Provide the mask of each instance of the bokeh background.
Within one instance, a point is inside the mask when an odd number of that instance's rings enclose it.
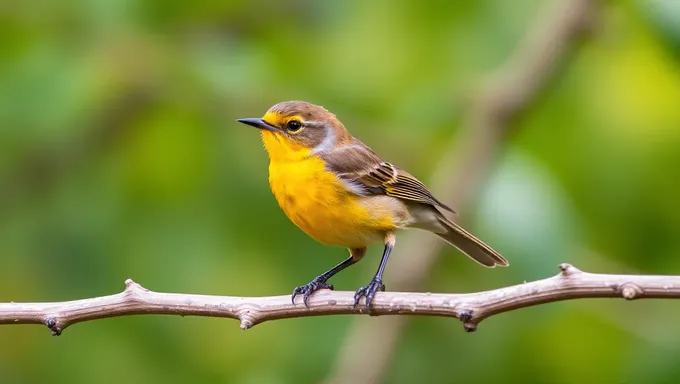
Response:
[[[0,301],[61,301],[120,292],[127,277],[157,291],[253,296],[286,294],[344,258],[347,251],[317,244],[292,225],[278,207],[267,185],[267,159],[256,131],[235,122],[235,118],[261,116],[270,105],[283,100],[302,99],[321,104],[335,112],[356,135],[388,159],[403,166],[427,182],[451,144],[459,141],[471,90],[506,60],[548,2],[538,0],[457,2],[443,1],[232,1],[30,0],[0,3]],[[592,29],[548,88],[515,123],[516,134],[506,142],[492,173],[464,217],[465,225],[511,260],[511,268],[490,271],[476,266],[451,248],[444,252],[426,286],[432,292],[473,292],[550,276],[566,261],[590,272],[680,274],[680,1],[603,1]],[[0,326],[0,383],[164,383],[168,382],[289,383],[322,382],[330,373],[352,322],[382,322],[384,318],[337,316],[265,322],[244,333],[234,320],[161,316],[133,316],[78,324],[53,338],[44,326]],[[647,383],[675,383],[680,372],[680,304],[673,301],[625,301],[601,299],[557,303],[504,314],[485,321],[476,333],[466,334],[457,320],[414,317],[399,340],[383,382]],[[373,247],[363,262],[332,279],[337,289],[353,290],[367,282],[377,267],[381,247]]]

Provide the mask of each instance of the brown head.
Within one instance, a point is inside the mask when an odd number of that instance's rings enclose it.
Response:
[[[273,160],[287,158],[306,156],[317,153],[322,153],[338,145],[351,141],[352,137],[335,115],[324,108],[304,101],[285,101],[271,107],[262,118],[243,118],[236,121],[261,129],[264,145]]]

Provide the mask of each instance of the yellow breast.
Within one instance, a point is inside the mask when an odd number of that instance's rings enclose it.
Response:
[[[395,229],[395,222],[389,211],[372,209],[370,205],[365,204],[364,198],[353,193],[332,173],[326,170],[323,160],[317,156],[310,156],[310,150],[298,146],[275,133],[263,131],[262,135],[265,146],[270,155],[269,178],[270,186],[278,203],[290,220],[311,237],[323,243],[346,247],[362,247],[372,243],[382,241],[385,232]]]

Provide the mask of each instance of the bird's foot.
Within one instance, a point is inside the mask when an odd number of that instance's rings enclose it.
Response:
[[[324,279],[319,276],[314,279],[309,283],[305,285],[296,287],[293,291],[292,296],[292,301],[295,305],[295,299],[297,295],[303,295],[303,302],[307,308],[308,306],[308,300],[311,294],[316,291],[320,289],[326,289],[333,290],[333,285],[327,284]]]
[[[385,286],[382,281],[379,277],[375,276],[368,285],[360,288],[356,292],[354,298],[354,307],[357,307],[362,296],[366,298],[365,301],[367,309],[369,314],[371,314],[371,303],[377,291],[385,291]]]

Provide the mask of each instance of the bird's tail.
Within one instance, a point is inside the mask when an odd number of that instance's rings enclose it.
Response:
[[[481,265],[492,268],[496,266],[508,266],[509,262],[501,255],[489,246],[480,240],[457,224],[449,220],[442,215],[438,215],[438,229],[435,233],[447,242],[455,247]]]

